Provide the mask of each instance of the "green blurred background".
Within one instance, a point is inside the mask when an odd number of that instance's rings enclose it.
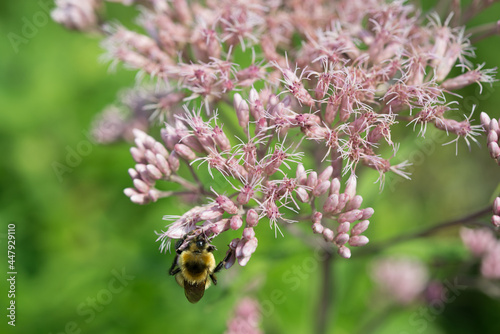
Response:
[[[0,332],[33,333],[222,333],[237,301],[247,295],[256,297],[263,305],[263,328],[266,333],[308,333],[312,331],[319,291],[320,272],[317,266],[307,266],[313,253],[303,242],[290,235],[276,238],[265,222],[258,227],[259,247],[246,268],[235,267],[219,275],[219,286],[209,289],[200,304],[192,305],[185,300],[182,289],[166,273],[174,256],[159,253],[154,231],[164,228],[163,215],[183,213],[189,206],[167,199],[145,206],[133,205],[121,191],[132,184],[126,170],[133,165],[127,142],[105,147],[89,143],[88,134],[93,115],[115,101],[120,89],[133,86],[135,73],[121,69],[112,74],[98,59],[103,52],[96,37],[69,32],[52,22],[38,1],[3,1],[0,5],[0,135],[1,168],[0,254],[6,254],[7,223],[16,223],[16,328],[7,325],[7,279],[0,282],[1,317]],[[460,142],[458,158],[453,145],[441,147],[442,140],[431,130],[426,139],[417,138],[415,133],[402,139],[398,157],[413,157],[412,181],[388,180],[384,191],[379,193],[376,174],[366,170],[358,189],[366,205],[376,209],[367,236],[375,243],[478,210],[489,203],[500,180],[499,167],[489,158],[484,137],[480,139],[482,146],[469,152],[464,142]],[[418,257],[430,265],[441,259],[449,262],[466,260],[469,256],[461,244],[455,227],[430,238],[406,243],[372,256],[355,256],[348,261],[335,257],[333,272],[333,307],[329,322],[332,333],[353,333],[364,323],[377,319],[372,333],[499,333],[499,302],[470,288],[427,324],[425,331],[410,324],[409,319],[423,305],[417,304],[382,312],[383,301],[375,292],[369,276],[370,263],[382,255],[406,254]],[[500,85],[496,83],[479,97],[476,85],[460,93],[494,117],[500,117]],[[494,37],[477,44],[477,63],[486,62],[488,68],[500,66],[500,37]],[[54,161],[65,165],[69,151],[81,150],[80,161],[59,179],[53,168]],[[296,290],[283,283],[283,273],[298,265],[305,273]],[[500,19],[500,6],[494,6],[470,25]],[[135,13],[133,9],[108,5],[111,15],[127,20]],[[217,258],[221,258],[232,234],[217,238]],[[12,45],[9,33],[25,36],[20,44]],[[432,271],[434,278],[447,277],[447,268]],[[2,277],[7,271],[7,257],[1,256]],[[282,301],[270,302],[277,290],[283,293]],[[400,126],[395,133],[405,134],[408,129]],[[126,273],[121,282],[115,279]]]

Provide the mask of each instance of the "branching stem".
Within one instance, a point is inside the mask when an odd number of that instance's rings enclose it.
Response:
[[[385,249],[403,242],[419,238],[428,236],[442,229],[458,225],[468,224],[483,225],[483,223],[475,221],[477,219],[487,214],[492,212],[492,208],[490,204],[487,207],[461,218],[443,222],[420,231],[396,237],[374,245],[365,247],[365,248],[357,253],[355,257],[358,257],[364,255],[370,255]]]

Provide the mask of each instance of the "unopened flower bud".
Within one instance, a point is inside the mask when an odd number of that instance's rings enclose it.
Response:
[[[317,173],[315,172],[311,172],[308,177],[307,180],[306,185],[309,187],[314,188],[317,184]]]
[[[147,135],[147,133],[139,129],[135,128],[131,130],[135,138],[141,140],[141,141],[145,141],[147,137],[149,137],[149,135]]]
[[[144,152],[136,147],[131,147],[130,150],[131,155],[135,162],[136,161],[137,163],[141,163],[145,162],[145,159]]]
[[[215,223],[210,227],[210,231],[215,235],[218,235],[223,232],[228,230],[229,228],[230,223],[229,219],[221,219]]]
[[[493,213],[496,215],[500,215],[500,197],[496,197],[493,203]]]
[[[301,202],[305,203],[309,201],[309,195],[307,191],[302,187],[298,187],[295,189],[296,195],[296,196]]]
[[[490,124],[491,120],[488,114],[484,112],[481,112],[480,116],[480,120],[483,127],[487,132],[490,128]]]
[[[313,190],[312,194],[314,195],[312,196],[318,197],[324,194],[329,190],[330,186],[330,182],[329,180],[325,180],[317,184],[317,185]]]
[[[138,178],[139,177],[139,173],[133,168],[129,168],[128,171],[129,174],[132,179]]]
[[[353,222],[357,220],[362,219],[363,215],[363,212],[360,210],[350,210],[352,211],[348,211],[339,215],[338,220],[339,223],[348,222],[352,223]]]
[[[321,221],[323,216],[321,212],[315,212],[312,217],[312,222],[315,224],[321,224]]]
[[[247,227],[245,228],[244,229],[242,235],[243,238],[249,240],[255,237],[255,232],[253,228],[251,227]]]
[[[150,186],[146,184],[143,180],[139,179],[134,179],[133,182],[135,188],[142,193],[146,193],[149,191],[150,187]]]
[[[135,165],[135,169],[139,174],[139,178],[143,180],[142,181],[150,185],[154,184],[155,182],[155,181],[149,174],[147,170],[146,165],[142,164],[137,164]]]
[[[258,100],[260,100],[259,94],[258,94],[257,90],[253,87],[252,87],[249,93],[249,102],[253,104]]]
[[[180,139],[180,136],[176,133],[175,128],[169,125],[167,125],[167,129],[163,128],[161,130],[161,136],[163,141],[168,149],[172,151],[174,148],[175,144],[179,143]]]
[[[246,216],[246,226],[249,227],[253,227],[257,226],[259,220],[259,216],[255,209],[251,209],[247,211]]]
[[[496,227],[500,227],[500,216],[498,215],[493,215],[491,219],[491,223]]]
[[[490,121],[489,128],[489,129],[494,131],[497,132],[500,136],[500,129],[499,124],[497,119],[493,119]]]
[[[233,97],[233,106],[235,110],[237,109],[240,104],[243,100],[242,96],[238,93],[235,93]]]
[[[339,195],[335,194],[331,194],[326,200],[323,206],[323,211],[328,213],[332,212],[337,208],[339,201]]]
[[[137,189],[131,188],[125,188],[124,190],[124,194],[128,197],[130,197],[134,195],[138,195],[139,193],[135,190]]]
[[[227,196],[221,195],[216,198],[216,200],[217,204],[226,212],[230,214],[235,214],[238,212],[238,208],[237,207]]]
[[[299,164],[297,167],[296,176],[298,185],[305,185],[307,180],[307,174],[303,165],[304,164]]]
[[[330,190],[330,194],[334,194],[339,195],[340,187],[341,186],[340,181],[338,178],[334,178],[331,182]]]
[[[490,142],[498,142],[498,135],[495,131],[491,130],[488,133],[487,140],[488,144]]]
[[[339,195],[339,202],[335,210],[333,211],[336,213],[340,212],[344,209],[346,205],[349,200],[349,196],[347,194],[343,193]]]
[[[497,159],[500,155],[500,148],[498,144],[498,143],[493,141],[488,143],[488,148],[490,155],[493,159]]]
[[[344,192],[344,193],[348,195],[349,199],[353,199],[356,194],[357,179],[355,174],[353,172],[346,183],[346,188]]]
[[[188,161],[194,160],[196,157],[196,155],[191,148],[190,149],[187,145],[181,144],[176,144],[174,147],[175,150],[179,155],[181,157]]]
[[[363,200],[362,196],[358,195],[357,195],[351,200],[350,200],[346,207],[346,211],[350,211],[355,209],[359,209],[361,206]]]
[[[169,154],[167,150],[161,143],[157,142],[155,142],[152,150],[155,154],[159,154],[165,157],[168,157]]]
[[[341,246],[347,243],[349,239],[349,235],[346,233],[339,233],[335,239],[335,243],[339,246]]]
[[[238,258],[238,263],[239,261],[240,266],[245,266],[248,262],[250,258],[250,257],[256,249],[258,244],[258,242],[257,238],[253,238],[245,242],[241,252],[242,253],[242,257]]]
[[[350,223],[348,222],[343,222],[342,224],[341,222],[337,228],[337,232],[340,233],[345,233],[349,232],[350,227]]]
[[[230,228],[234,230],[237,230],[241,228],[243,222],[241,216],[237,215],[235,215],[231,217],[230,222]]]
[[[156,141],[154,138],[148,135],[143,139],[144,141],[144,145],[147,150],[152,150]]]
[[[168,159],[168,162],[170,167],[173,172],[177,172],[179,168],[180,164],[177,154],[175,151],[174,152],[173,150]]]
[[[350,249],[344,246],[343,246],[338,249],[338,254],[342,257],[346,259],[349,259],[351,257],[351,253]]]
[[[139,195],[134,195],[130,197],[130,200],[134,203],[142,205],[149,203],[149,199],[148,195],[142,194],[137,194]]]
[[[369,241],[369,240],[366,236],[360,235],[356,235],[358,236],[352,236],[349,240],[349,245],[354,247],[358,247],[366,245]]]
[[[146,167],[149,174],[152,178],[157,180],[162,178],[163,176],[163,175],[159,169],[154,165],[150,164],[149,163]]]
[[[312,227],[313,233],[318,234],[322,234],[324,230],[325,229],[323,225],[319,223],[316,223],[312,224]],[[333,236],[332,239],[333,241]]]
[[[171,170],[169,165],[166,159],[163,155],[159,154],[157,154],[156,157],[157,165],[156,165],[159,170],[168,178],[171,174]]]
[[[333,167],[330,165],[322,172],[318,175],[318,179],[320,182],[324,181],[329,180],[333,173]]]
[[[358,220],[363,220],[370,219],[374,213],[374,209],[370,207],[362,210],[362,217]]]
[[[369,221],[367,220],[363,220],[352,227],[351,234],[353,236],[358,235],[362,233],[367,229],[369,225]]]
[[[334,233],[331,229],[327,228],[324,228],[324,230],[322,232],[324,239],[329,242],[332,242],[334,238]]]
[[[239,124],[242,128],[246,128],[249,122],[249,108],[248,103],[244,100],[242,98],[240,94],[239,93],[235,93],[234,98],[234,105],[239,123]]]

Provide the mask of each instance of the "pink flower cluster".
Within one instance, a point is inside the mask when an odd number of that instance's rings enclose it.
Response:
[[[259,328],[259,324],[261,317],[261,311],[258,303],[256,300],[249,298],[243,298],[238,304],[235,309],[234,313],[234,317],[230,319],[227,325],[227,329],[226,334],[259,334],[263,332]]]
[[[425,265],[416,259],[404,258],[388,258],[379,260],[375,263],[372,269],[372,276],[382,292],[391,298],[396,302],[403,305],[409,304],[422,294],[426,287],[428,282],[428,271]]]
[[[482,259],[481,264],[481,273],[485,278],[494,279],[500,279],[500,240],[498,240],[490,229],[485,228],[475,229],[461,228],[460,235],[465,246],[471,251],[473,255]]]
[[[344,259],[352,256],[348,246],[357,247],[369,243],[365,233],[374,209],[361,207],[363,199],[356,191],[358,169],[363,166],[377,170],[381,189],[387,172],[409,179],[407,161],[396,158],[400,138],[392,138],[392,127],[399,122],[420,127],[419,134],[424,137],[429,124],[456,137],[449,143],[463,139],[469,147],[482,130],[481,125],[473,125],[471,115],[455,120],[460,103],[448,98],[457,90],[472,84],[493,83],[496,69],[485,69],[470,62],[475,53],[463,29],[452,25],[450,18],[442,22],[437,13],[424,17],[412,6],[403,1],[357,0],[322,1],[208,0],[200,3],[184,0],[114,1],[129,5],[140,3],[138,23],[142,32],[107,22],[103,16],[104,0],[61,1],[52,14],[57,21],[72,29],[101,31],[105,38],[103,44],[111,61],[138,71],[139,85],[122,99],[123,106],[132,110],[128,117],[109,111],[96,122],[96,132],[104,142],[133,137],[132,156],[137,165],[128,170],[134,185],[124,191],[133,203],[146,204],[170,196],[188,196],[198,204],[180,216],[165,216],[173,221],[159,236],[162,250],[169,247],[170,241],[194,230],[213,238],[227,230],[240,230],[242,235],[231,242],[232,255],[226,267],[237,261],[245,266],[258,244],[254,227],[265,220],[277,234],[289,224],[304,220],[312,222],[312,230],[333,245]],[[497,157],[499,129],[488,123],[490,152]],[[181,191],[163,191],[159,183],[179,183]],[[200,169],[203,164],[213,181],[210,188]],[[161,140],[149,135],[160,122]],[[146,75],[156,83],[154,87],[144,84],[142,80]],[[453,67],[461,68],[462,74],[451,76]],[[481,116],[485,128],[486,116]]]

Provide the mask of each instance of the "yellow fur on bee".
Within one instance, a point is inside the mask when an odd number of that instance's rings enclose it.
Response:
[[[208,276],[213,273],[216,266],[215,258],[211,252],[204,251],[200,253],[197,253],[189,251],[184,251],[186,252],[182,252],[178,258],[178,265],[181,270],[180,273],[176,275],[176,279],[179,285],[184,286],[184,280],[185,280],[192,284],[198,284],[204,281],[207,289],[210,285],[210,279],[208,279]],[[198,272],[189,271],[189,267],[195,265],[196,265],[203,269]]]

